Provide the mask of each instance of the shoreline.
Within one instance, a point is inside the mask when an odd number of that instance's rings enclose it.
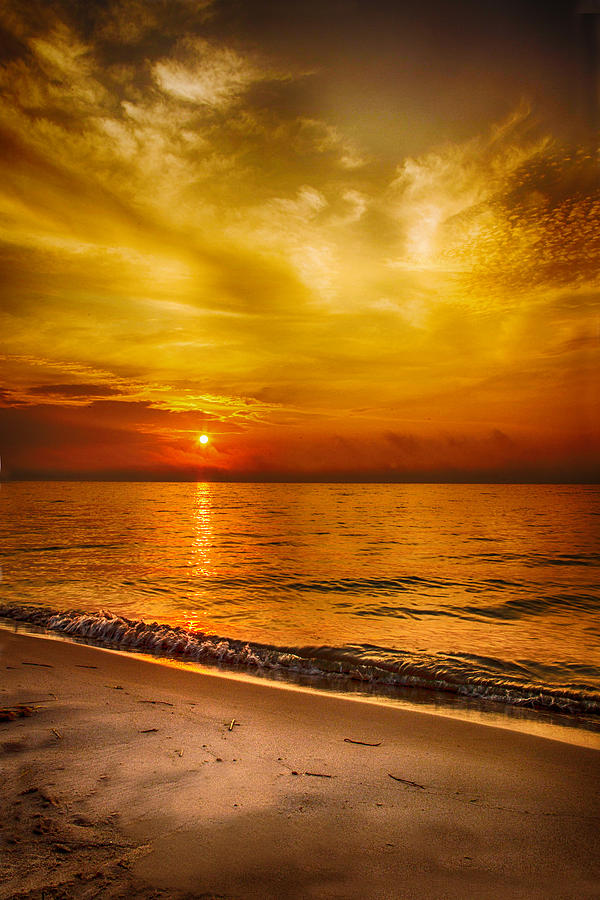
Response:
[[[29,623],[0,618],[0,636],[3,631],[88,647],[112,654],[123,655],[162,666],[173,667],[195,674],[228,679],[312,694],[338,697],[345,700],[393,708],[507,730],[584,747],[600,750],[600,728],[590,728],[588,724],[576,722],[577,717],[507,705],[497,702],[445,694],[441,694],[421,688],[401,688],[388,694],[362,691],[359,686],[345,687],[318,678],[312,683],[310,678],[299,679],[281,674],[276,676],[267,671],[258,673],[251,670],[194,661],[102,644],[91,639],[62,633]],[[409,694],[419,694],[419,699],[412,699]]]
[[[422,703],[441,712],[457,710],[504,716],[505,718],[582,729],[592,733],[600,733],[600,694],[596,687],[580,683],[559,683],[539,680],[539,675],[524,676],[521,665],[485,658],[462,662],[459,654],[404,650],[397,652],[398,658],[390,661],[384,652],[381,658],[327,646],[289,647],[209,633],[170,623],[135,619],[107,610],[88,611],[13,604],[0,605],[0,621],[19,623],[23,627],[32,626],[76,640],[89,640],[92,645],[194,663],[224,671],[235,671],[288,683],[312,686],[342,694],[359,694],[418,706]]]
[[[0,744],[9,814],[0,826],[4,861],[0,869],[0,897],[116,897],[332,898],[447,897],[593,898],[600,892],[600,862],[594,854],[600,820],[596,800],[600,790],[600,756],[596,750],[487,725],[337,695],[227,677],[77,643],[0,630],[1,707],[30,703],[31,715],[0,723]]]

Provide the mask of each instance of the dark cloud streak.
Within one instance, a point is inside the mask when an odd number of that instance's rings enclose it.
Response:
[[[84,399],[99,397],[108,397],[123,394],[122,390],[108,385],[79,383],[71,383],[69,384],[48,384],[35,386],[28,388],[28,393],[34,396],[58,396],[63,398]]]

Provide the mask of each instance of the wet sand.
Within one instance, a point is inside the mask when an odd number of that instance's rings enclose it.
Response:
[[[0,708],[25,704],[31,714],[0,722],[2,789],[0,828],[0,898],[184,897],[221,898],[382,898],[597,898],[600,894],[600,751],[529,735],[399,708],[192,671],[70,643],[0,630]]]

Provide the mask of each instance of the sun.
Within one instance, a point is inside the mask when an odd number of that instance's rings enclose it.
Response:
[[[208,436],[205,434],[201,434],[198,439],[199,443],[203,445],[207,444],[209,440]]]

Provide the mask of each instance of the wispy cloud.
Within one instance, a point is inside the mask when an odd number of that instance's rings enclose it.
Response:
[[[175,50],[175,56],[157,61],[152,68],[153,77],[160,88],[177,99],[218,109],[226,108],[239,99],[244,92],[254,83],[274,77],[231,48],[211,45],[208,41],[198,38],[191,39],[186,38],[179,42]]]

